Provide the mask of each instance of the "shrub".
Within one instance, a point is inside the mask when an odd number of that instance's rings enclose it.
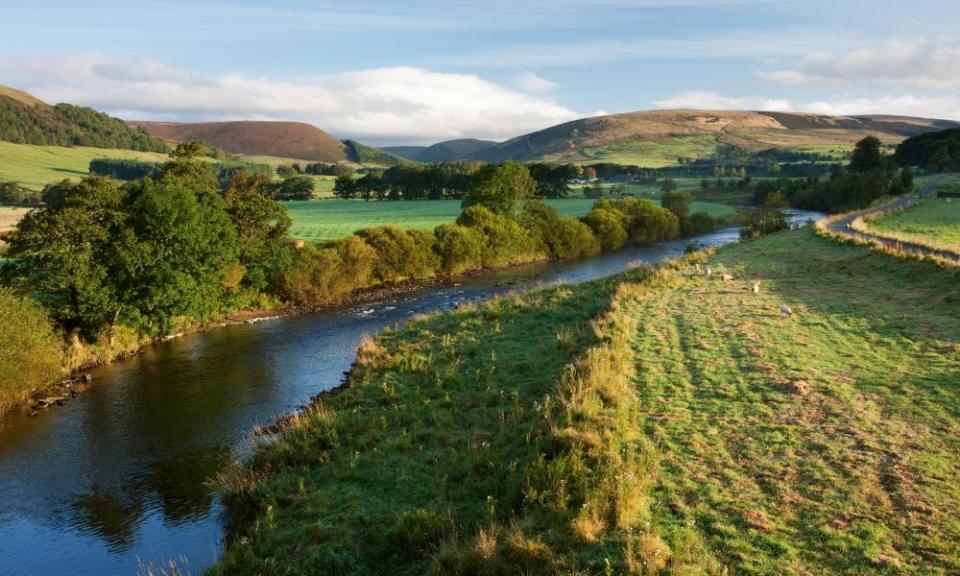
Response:
[[[677,238],[680,234],[679,221],[676,215],[646,199],[637,199],[627,197],[614,204],[617,209],[624,213],[627,219],[627,231],[632,242],[641,245],[646,245],[662,240]]]
[[[456,224],[442,224],[435,229],[436,243],[436,251],[440,260],[440,266],[444,273],[454,275],[465,271],[479,268],[482,264],[482,255],[484,247],[484,239],[482,234],[473,228]]]
[[[375,249],[378,257],[374,272],[374,279],[383,282],[392,282],[412,278],[422,278],[430,275],[436,268],[436,256],[433,252],[433,234],[428,231],[406,231],[394,226],[381,226],[361,230],[357,234]]]
[[[707,233],[715,229],[717,225],[717,221],[707,213],[702,211],[692,214],[688,221],[688,227],[687,235],[698,235]]]
[[[541,201],[533,201],[527,203],[521,216],[521,222],[531,234],[532,244],[555,258],[562,259],[581,257],[596,254],[600,249],[600,244],[587,225],[577,220],[561,217],[555,210]]]
[[[528,260],[531,252],[529,233],[515,220],[495,213],[483,206],[475,205],[466,208],[457,220],[457,224],[475,229],[480,233],[483,241],[482,259],[485,266],[492,267],[501,266]]]
[[[623,224],[623,214],[615,211],[596,207],[583,218],[584,223],[589,227],[600,243],[601,248],[605,251],[614,251],[623,247],[626,243],[628,236]]]
[[[5,289],[0,288],[0,411],[24,399],[31,390],[51,382],[60,374],[63,353],[58,339],[53,332],[50,320],[40,306]]]
[[[335,242],[335,248],[339,257],[343,275],[349,278],[354,289],[370,285],[378,258],[377,251],[358,236],[352,235]]]
[[[296,305],[309,307],[335,303],[350,291],[342,288],[337,280],[340,274],[340,259],[336,250],[331,248],[319,249],[310,246],[306,246],[296,252],[293,262],[283,277],[282,290],[285,298]]]

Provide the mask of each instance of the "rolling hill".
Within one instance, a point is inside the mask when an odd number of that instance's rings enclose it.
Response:
[[[339,162],[348,160],[347,149],[343,143],[320,129],[306,123],[273,121],[243,121],[186,123],[130,121],[131,125],[140,127],[155,136],[173,141],[202,140],[208,144],[234,154],[265,155],[320,162]]]
[[[0,141],[20,144],[69,147],[74,146],[154,152],[165,152],[168,148],[165,142],[123,122],[93,109],[64,103],[49,105],[25,92],[0,85]]]
[[[485,151],[497,147],[500,143],[493,141],[474,139],[458,139],[437,143],[428,147],[404,146],[382,148],[386,151],[410,160],[421,162],[439,162],[466,159],[483,155]]]
[[[873,135],[892,145],[914,135],[960,126],[957,122],[921,118],[890,116],[837,116],[776,112],[679,110],[655,110],[585,118],[517,137],[501,143],[475,147],[463,146],[461,140],[442,142],[415,154],[414,159],[420,159],[429,150],[437,151],[434,161],[459,159],[498,162],[506,160],[589,163],[608,162],[646,166],[662,166],[676,163],[678,157],[699,158],[711,156],[726,147],[735,147],[754,152],[775,148],[786,149],[811,149],[848,148],[865,136]]]

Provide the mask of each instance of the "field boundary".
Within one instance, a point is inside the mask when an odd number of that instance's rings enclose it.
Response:
[[[930,258],[941,263],[960,267],[960,252],[920,242],[908,241],[885,234],[879,234],[867,226],[871,221],[908,210],[918,205],[918,199],[914,197],[894,199],[870,208],[825,217],[816,222],[816,231],[822,236],[827,236],[871,246],[886,253],[898,256],[909,256],[923,258]],[[931,181],[918,196],[923,197],[936,187],[936,181]]]

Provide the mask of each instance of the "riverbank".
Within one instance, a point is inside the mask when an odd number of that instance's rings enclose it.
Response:
[[[219,573],[239,574],[273,572],[374,574],[386,564],[397,574],[518,571],[534,575],[570,571],[630,573],[801,573],[860,571],[883,574],[956,572],[960,535],[949,519],[957,516],[958,398],[952,380],[960,354],[957,272],[920,261],[894,260],[800,230],[740,244],[616,278],[506,298],[423,319],[380,336],[362,348],[347,387],[291,419],[279,436],[230,479],[226,500],[232,529]]]

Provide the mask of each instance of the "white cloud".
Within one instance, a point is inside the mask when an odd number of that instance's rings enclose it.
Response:
[[[523,72],[513,77],[512,85],[523,92],[538,94],[545,94],[554,90],[558,85],[557,83],[544,78],[533,72]]]
[[[707,91],[688,91],[670,98],[654,101],[654,106],[660,108],[687,108],[712,110],[735,109],[740,108],[744,105],[744,100],[739,98],[725,97],[715,92]]]
[[[918,39],[898,39],[894,38],[870,47],[840,52],[819,52],[807,55],[797,67],[757,72],[758,77],[774,82],[794,86],[798,85],[863,84],[897,86],[905,88],[920,88],[939,89],[960,87],[960,38]]]
[[[517,91],[470,74],[441,73],[414,67],[391,67],[288,80],[249,77],[241,74],[207,77],[154,60],[136,60],[93,55],[77,56],[55,56],[34,57],[0,56],[0,77],[8,84],[29,91],[49,102],[61,101],[87,105],[133,119],[183,120],[278,119],[306,121],[342,137],[352,137],[375,143],[400,142],[430,142],[450,138],[469,137],[502,139],[576,118],[578,113],[533,90]],[[532,75],[526,78],[528,85],[546,89],[549,82]]]
[[[755,97],[739,98],[729,97],[713,92],[703,92],[693,91],[679,94],[673,97],[653,102],[654,106],[660,108],[725,109],[746,109],[766,111],[789,111],[833,115],[851,115],[884,114],[960,120],[960,94],[928,95],[915,95],[911,94],[879,96],[871,98],[865,97],[842,98],[804,102],[794,102],[788,99]]]

